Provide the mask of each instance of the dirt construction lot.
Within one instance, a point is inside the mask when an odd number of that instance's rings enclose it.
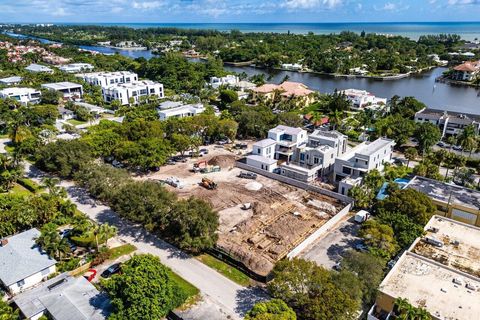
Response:
[[[320,194],[306,191],[259,175],[256,180],[243,179],[238,177],[241,170],[235,167],[235,163],[239,156],[219,146],[210,146],[208,155],[194,159],[188,159],[188,162],[165,166],[158,172],[144,177],[148,179],[163,180],[173,176],[181,181],[183,188],[166,187],[183,197],[194,196],[208,201],[219,214],[220,221],[218,247],[246,265],[250,269],[258,274],[266,276],[271,270],[276,262],[284,257],[296,246],[321,226],[345,206],[340,201]],[[221,171],[205,174],[192,172],[193,164],[204,159],[210,165],[216,165],[221,167]],[[203,177],[207,177],[219,185],[216,190],[209,190],[199,185]],[[249,209],[242,208],[245,204],[249,204]]]

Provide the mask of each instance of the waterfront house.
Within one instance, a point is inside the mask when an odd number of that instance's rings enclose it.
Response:
[[[462,81],[473,81],[480,73],[480,61],[468,61],[464,63],[453,68],[453,71],[451,77],[453,80]]]
[[[310,90],[307,86],[301,83],[286,81],[279,85],[273,84],[266,84],[252,89],[253,95],[253,100],[257,100],[274,101],[279,94],[279,99],[285,101],[291,100],[295,100],[297,106],[306,106],[314,102],[314,98],[313,95],[314,91]]]
[[[26,70],[35,73],[48,73],[52,74],[54,72],[51,68],[38,64],[31,64],[24,69]]]
[[[88,281],[82,276],[74,277],[66,273],[62,273],[31,290],[20,294],[13,299],[14,303],[21,312],[22,318],[36,320],[43,316],[49,319],[62,320],[102,320],[107,318],[109,313],[110,303],[107,295],[98,291],[96,287]]]
[[[424,122],[429,122],[435,125],[439,128],[443,138],[449,136],[458,136],[462,132],[464,128],[470,125],[474,127],[475,132],[480,133],[480,115],[469,114],[465,113],[441,110],[435,109],[425,108],[415,113],[415,122],[421,123]]]
[[[344,94],[348,100],[352,103],[352,109],[358,111],[367,109],[376,110],[381,110],[386,108],[387,102],[387,98],[378,98],[373,94],[365,90],[351,89],[340,91],[340,93]]]
[[[0,90],[0,98],[7,99],[7,98],[15,100],[20,102],[21,104],[26,106],[29,103],[34,104],[40,102],[41,96],[41,92],[35,89],[30,88],[18,87],[11,87]]]
[[[64,98],[69,99],[79,99],[82,97],[83,93],[83,86],[80,84],[69,82],[58,82],[56,83],[52,83],[42,84],[41,87],[49,90],[56,91],[62,93]]]
[[[0,240],[0,283],[12,294],[16,294],[29,288],[39,283],[52,274],[56,272],[56,261],[48,256],[34,241],[40,236],[40,231],[34,228]]]

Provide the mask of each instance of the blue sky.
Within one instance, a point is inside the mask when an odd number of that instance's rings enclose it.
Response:
[[[0,0],[0,22],[156,22],[160,23],[179,22],[323,22],[356,22],[411,21],[480,21],[480,0],[307,0],[134,0]]]

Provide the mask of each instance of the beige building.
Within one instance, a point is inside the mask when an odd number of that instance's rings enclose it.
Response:
[[[296,100],[296,105],[302,107],[311,104],[315,101],[314,94],[313,96],[314,91],[310,90],[307,86],[301,83],[286,81],[279,85],[273,84],[265,84],[258,87],[252,89],[253,100],[258,100],[273,101],[277,99],[278,101]]]
[[[430,197],[437,209],[436,214],[469,224],[480,227],[480,192],[475,190],[459,186],[449,184],[435,180],[417,176],[408,183],[407,187],[414,189],[423,193]]]
[[[433,216],[425,228],[425,235],[415,241],[409,249],[399,259],[379,286],[379,292],[375,304],[368,313],[368,320],[394,320],[397,312],[394,302],[396,298],[407,299],[411,305],[425,309],[435,320],[467,320],[480,319],[480,260],[478,256],[480,249],[480,228],[439,216]]]

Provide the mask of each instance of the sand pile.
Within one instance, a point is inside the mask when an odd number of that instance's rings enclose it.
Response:
[[[212,158],[208,161],[208,164],[214,166],[219,166],[222,168],[227,168],[234,167],[236,161],[235,156],[231,155],[220,155]]]
[[[264,186],[261,183],[254,181],[247,183],[245,186],[246,189],[252,191],[259,191]]]

